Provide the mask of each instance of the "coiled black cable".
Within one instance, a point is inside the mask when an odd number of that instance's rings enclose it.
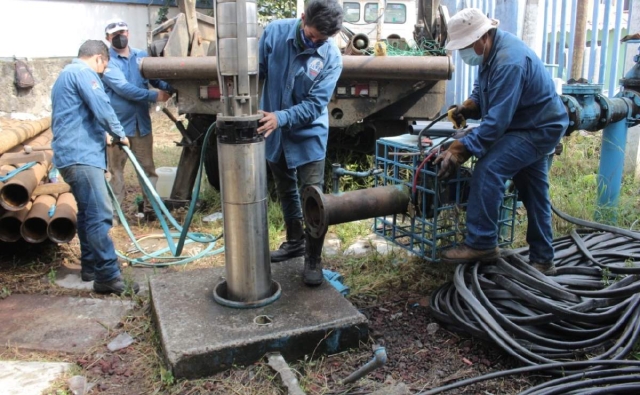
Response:
[[[640,233],[575,218],[552,208],[558,216],[581,227],[586,227],[554,241],[556,273],[544,275],[532,267],[527,260],[528,249],[506,250],[494,265],[481,264],[459,265],[456,269],[453,281],[442,286],[431,295],[431,310],[435,318],[449,327],[495,343],[507,353],[527,365],[543,367],[546,373],[562,377],[532,388],[521,394],[547,394],[640,393],[640,366],[612,371],[606,370],[604,366],[616,361],[623,366],[640,336],[640,262]],[[424,394],[443,392],[436,388]],[[574,364],[582,358],[586,364]]]

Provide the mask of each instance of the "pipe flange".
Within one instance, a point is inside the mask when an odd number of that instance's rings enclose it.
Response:
[[[581,122],[582,108],[576,98],[572,96],[568,95],[562,95],[561,98],[566,108],[567,112],[569,116],[569,125],[566,133],[569,134],[574,131],[578,129]]]
[[[633,90],[628,90],[624,89],[619,95],[624,98],[628,98],[631,102],[633,108],[630,115],[628,119],[632,122],[637,123],[640,121],[640,92]]]
[[[601,130],[605,128],[609,123],[612,118],[612,109],[613,105],[610,99],[600,94],[596,94],[594,97],[595,102],[599,104],[601,112],[596,126],[596,130]]]
[[[232,301],[234,300],[227,299],[228,292],[226,279],[216,285],[213,292],[214,300],[219,304],[228,307],[240,309],[260,308],[270,304],[278,300],[281,295],[282,291],[280,284],[276,281],[271,282],[270,296],[259,300],[248,302]]]
[[[309,186],[304,189],[302,198],[304,218],[307,230],[313,238],[320,238],[327,232],[329,224],[329,219],[328,210],[326,210],[326,201],[321,189],[316,186]]]

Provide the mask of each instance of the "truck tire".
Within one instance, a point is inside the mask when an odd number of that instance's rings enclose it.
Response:
[[[220,191],[220,179],[218,158],[217,145],[217,137],[215,133],[211,133],[207,144],[207,148],[204,155],[204,167],[207,178],[210,185],[217,190]]]

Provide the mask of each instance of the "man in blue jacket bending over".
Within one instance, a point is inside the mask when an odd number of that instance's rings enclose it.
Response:
[[[259,48],[260,77],[265,79],[261,100],[261,108],[264,113],[258,131],[266,136],[266,157],[273,174],[282,208],[286,227],[286,240],[279,249],[271,253],[271,262],[277,262],[305,255],[303,282],[308,285],[320,285],[323,280],[321,255],[324,238],[311,238],[308,232],[303,231],[303,216],[300,199],[301,193],[307,186],[323,187],[326,149],[329,130],[327,104],[331,98],[342,69],[342,61],[340,52],[332,37],[340,31],[343,18],[342,8],[336,0],[309,0],[301,19],[288,19],[270,22],[260,39]]]
[[[147,56],[147,52],[128,46],[128,40],[129,34],[128,25],[121,19],[110,20],[105,28],[106,40],[111,43],[109,64],[104,74],[103,80],[107,94],[130,142],[132,151],[154,188],[158,179],[153,158],[153,140],[151,122],[149,111],[149,103],[167,101],[173,88],[167,83],[160,80],[147,80],[140,74],[139,65],[142,59]],[[125,197],[124,182],[124,168],[126,164],[127,157],[123,150],[116,147],[108,147],[109,168],[111,179],[110,184],[120,205]],[[151,212],[148,208],[148,201],[145,195],[145,214],[150,216]],[[160,90],[148,89],[150,84]]]
[[[119,144],[128,145],[129,143],[105,93],[99,74],[103,73],[109,60],[108,47],[100,40],[88,40],[80,47],[77,59],[63,69],[52,88],[52,103],[53,163],[59,170],[65,182],[69,184],[78,207],[77,220],[77,228],[81,253],[81,276],[83,281],[94,281],[93,290],[99,293],[112,293],[121,294],[128,289],[122,278],[114,246],[109,234],[112,224],[112,206],[108,196],[105,174],[106,170],[106,150],[105,131]],[[135,294],[139,291],[139,286],[133,282],[131,289]]]
[[[442,260],[451,263],[467,263],[492,261],[498,257],[498,218],[506,181],[512,179],[518,191],[518,196],[526,208],[528,221],[527,236],[530,263],[541,272],[552,272],[554,253],[552,242],[551,210],[548,175],[549,158],[568,127],[568,115],[551,78],[540,59],[526,44],[511,34],[497,29],[498,21],[487,18],[478,8],[461,9],[448,23],[449,41],[445,49],[457,50],[466,64],[480,66],[472,95],[460,105],[450,108],[450,115],[457,124],[467,119],[481,119],[480,124],[464,137],[453,142],[434,162],[440,163],[439,176],[446,177],[456,172],[458,167],[473,155],[478,158],[471,181],[466,223],[468,232],[463,245],[442,253]]]

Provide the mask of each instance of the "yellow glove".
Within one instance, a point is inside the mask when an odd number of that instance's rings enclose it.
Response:
[[[458,129],[466,127],[466,119],[480,119],[481,113],[479,108],[475,101],[471,99],[467,99],[460,105],[453,105],[449,108],[448,113],[448,118],[453,124],[454,129]]]

